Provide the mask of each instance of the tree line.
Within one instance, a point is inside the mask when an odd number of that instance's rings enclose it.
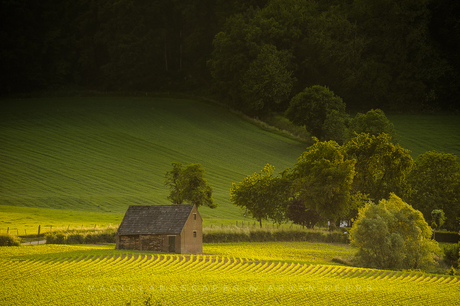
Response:
[[[422,218],[435,228],[443,224],[443,228],[456,231],[460,230],[460,168],[455,155],[430,151],[421,155],[414,161],[407,150],[391,142],[391,137],[384,133],[373,135],[366,133],[360,133],[342,146],[334,141],[318,141],[304,152],[293,167],[284,170],[277,175],[274,171],[274,166],[268,164],[258,173],[246,176],[240,183],[233,183],[230,194],[231,202],[240,207],[262,224],[262,220],[271,220],[279,224],[289,220],[308,227],[312,227],[322,220],[338,224],[342,220],[356,220],[359,211],[369,203],[377,203],[393,196],[407,203],[423,214]]]
[[[430,111],[453,108],[460,89],[460,62],[456,53],[460,46],[460,2],[448,0],[263,0],[133,0],[31,1],[1,0],[2,72],[2,94],[75,86],[89,89],[142,91],[206,89],[225,97],[229,104],[249,114],[259,115],[269,111],[286,111],[291,99],[305,88],[317,85],[326,86],[340,96],[351,109],[370,109]]]

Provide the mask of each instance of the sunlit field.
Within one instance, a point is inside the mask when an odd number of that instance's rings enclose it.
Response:
[[[146,253],[135,251],[113,250],[113,246],[69,246],[57,245],[0,247],[0,274],[2,281],[0,292],[0,303],[6,305],[181,305],[187,304],[204,305],[370,305],[455,305],[460,299],[460,280],[454,277],[431,275],[418,272],[390,271],[363,269],[327,264],[326,258],[336,251],[340,253],[344,247],[297,242],[292,243],[240,244],[203,245],[204,255],[174,255]],[[317,262],[304,263],[312,260],[310,253],[322,253]]]

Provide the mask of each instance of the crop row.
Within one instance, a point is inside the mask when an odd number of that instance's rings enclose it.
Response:
[[[88,305],[141,304],[147,301],[167,305],[190,303],[201,305],[225,304],[230,305],[259,305],[280,303],[286,305],[323,303],[328,304],[369,304],[369,299],[374,304],[433,304],[454,304],[460,300],[460,282],[458,278],[433,276],[420,273],[415,273],[352,268],[341,266],[313,265],[276,261],[266,261],[250,258],[207,255],[147,255],[143,254],[97,255],[88,254],[71,257],[54,257],[25,259],[15,258],[0,259],[0,273],[3,285],[0,289],[0,304],[17,305],[63,305],[71,303]]]

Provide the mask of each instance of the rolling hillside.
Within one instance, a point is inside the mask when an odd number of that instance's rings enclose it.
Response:
[[[402,147],[411,150],[411,156],[415,159],[424,152],[434,150],[438,152],[449,153],[453,153],[460,159],[460,115],[449,114],[451,115],[387,115],[388,119],[394,124],[397,133],[399,137],[399,142]]]
[[[33,223],[46,215],[69,224],[79,215],[78,210],[101,214],[101,220],[119,222],[128,205],[143,204],[167,204],[168,190],[164,184],[164,175],[171,167],[171,162],[200,163],[206,171],[206,178],[214,190],[214,198],[220,207],[214,210],[203,208],[199,211],[209,221],[213,219],[243,219],[241,211],[229,202],[229,192],[232,182],[239,182],[247,175],[261,170],[266,163],[273,164],[279,172],[291,166],[306,148],[305,144],[263,130],[243,120],[221,107],[191,100],[152,98],[93,98],[60,98],[3,100],[0,109],[0,214],[15,213],[17,222],[25,222],[20,216],[25,214],[23,207],[45,208],[36,212],[37,217],[28,216],[28,222]],[[55,217],[54,209],[69,211],[66,218],[61,215]],[[15,225],[1,219],[0,228]]]

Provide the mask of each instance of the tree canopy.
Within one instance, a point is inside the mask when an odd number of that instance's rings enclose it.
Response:
[[[416,159],[414,168],[408,176],[407,180],[409,184],[411,191],[410,195],[407,200],[415,208],[421,211],[427,220],[430,220],[432,211],[436,209],[442,209],[446,215],[445,228],[452,230],[459,230],[460,206],[460,166],[457,161],[457,157],[453,154],[441,153],[434,151],[428,151],[421,155]]]
[[[279,223],[285,220],[288,201],[288,182],[281,177],[273,176],[274,167],[268,164],[260,171],[262,172],[246,176],[243,181],[237,184],[233,182],[230,194],[230,199],[233,204],[246,210],[253,218],[257,219],[262,227],[262,220],[266,220],[271,219],[276,222]]]
[[[340,1],[286,0],[152,0],[95,1],[43,0],[38,2],[0,1],[0,7],[3,67],[0,77],[2,94],[67,87],[105,90],[144,91],[184,90],[210,88],[225,97],[232,106],[253,112],[263,111],[274,102],[277,111],[285,111],[289,106],[289,99],[308,87],[321,84],[331,89],[353,109],[375,109],[412,111],[448,109],[455,108],[460,86],[460,62],[457,55],[460,44],[458,29],[460,5],[456,1],[446,0],[362,0]],[[255,90],[249,87],[242,91],[243,83],[252,79]],[[263,109],[254,109],[262,103]]]
[[[212,189],[205,179],[205,172],[200,164],[193,164],[187,165],[184,169],[181,163],[172,163],[173,169],[167,172],[165,176],[165,184],[171,189],[168,198],[173,204],[182,204],[185,202],[196,205],[196,207],[205,206],[212,208],[215,208],[219,205],[213,201],[212,194]]]
[[[378,205],[370,202],[364,207],[359,210],[359,215],[350,232],[351,245],[357,248],[356,259],[359,263],[367,267],[385,269],[415,269],[424,268],[434,264],[434,258],[435,252],[439,252],[439,247],[436,241],[432,240],[432,230],[423,217],[422,213],[403,201],[393,193],[391,193],[388,200],[384,199],[380,200]]]
[[[338,119],[332,120],[332,116],[339,117],[345,117],[345,108],[346,106],[342,99],[336,95],[326,87],[317,85],[306,88],[300,93],[295,96],[291,99],[290,105],[285,114],[288,119],[300,126],[305,126],[310,133],[321,140],[324,140],[325,136],[332,134],[337,130],[344,131],[346,125],[334,127],[331,122],[338,122]]]
[[[397,143],[398,141],[396,133],[394,126],[388,119],[385,115],[383,111],[379,109],[372,109],[365,114],[359,113],[353,118],[348,122],[347,140],[354,138],[356,134],[365,133],[372,135],[377,136],[382,133],[386,133],[390,136],[393,143]]]
[[[293,186],[293,193],[299,198],[304,200],[306,209],[315,210],[319,215],[325,219],[334,221],[347,214],[350,208],[351,200],[350,195],[351,187],[355,173],[354,166],[356,161],[352,159],[346,159],[341,151],[341,147],[335,141],[321,142],[317,141],[315,144],[308,148],[299,158],[290,175]]]
[[[388,197],[391,192],[404,196],[407,191],[406,177],[413,167],[413,160],[409,153],[410,151],[403,148],[396,144],[391,143],[391,137],[384,133],[378,135],[378,136],[361,133],[352,139],[344,145],[344,151],[349,158],[356,159],[355,170],[355,175],[352,186],[353,192],[360,192],[368,195],[370,199],[376,201]]]

